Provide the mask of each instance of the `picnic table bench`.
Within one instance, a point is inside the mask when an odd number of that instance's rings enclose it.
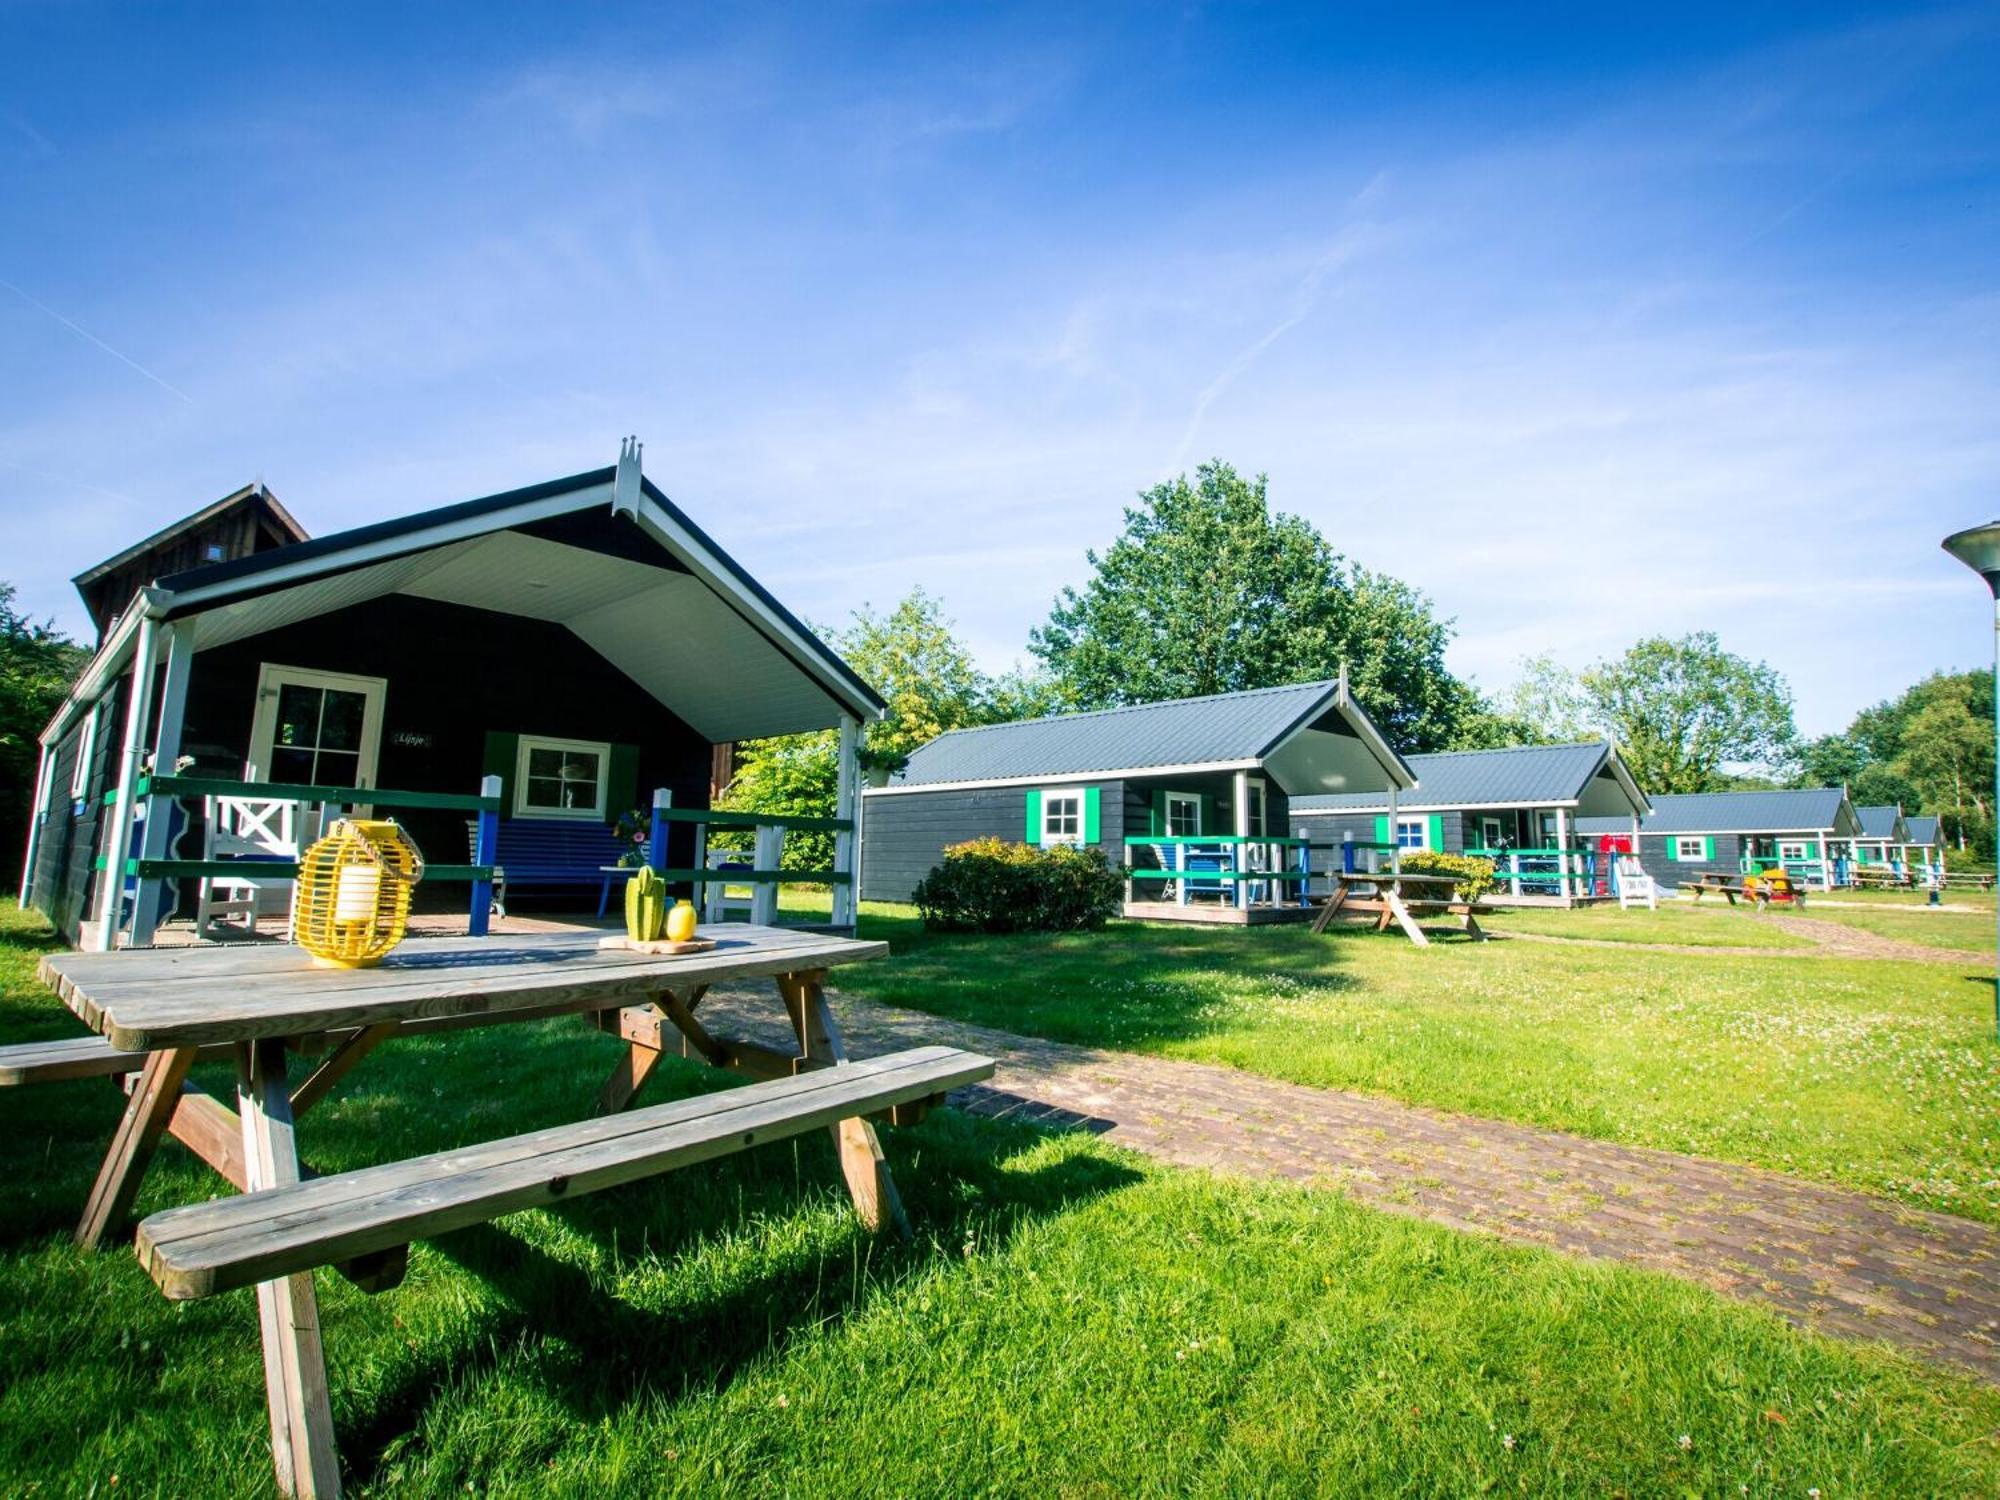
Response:
[[[1385,932],[1393,922],[1419,947],[1430,944],[1417,918],[1443,915],[1459,916],[1459,929],[1478,941],[1487,938],[1475,918],[1493,910],[1489,905],[1457,896],[1458,876],[1415,873],[1333,872],[1334,889],[1312,923],[1312,932],[1324,933],[1336,915],[1347,912],[1376,915],[1375,930]],[[1361,887],[1368,887],[1367,894],[1355,894]]]
[[[831,1130],[850,1197],[868,1225],[907,1227],[871,1119],[908,1124],[956,1088],[992,1076],[992,1060],[949,1047],[920,1047],[864,1061],[849,1061],[822,985],[829,967],[884,956],[887,944],[734,924],[702,932],[718,944],[712,952],[665,957],[600,946],[597,932],[406,942],[373,970],[322,970],[294,946],[220,947],[47,955],[39,973],[99,1036],[0,1049],[0,1085],[100,1076],[123,1079],[129,1099],[79,1223],[78,1241],[97,1247],[122,1229],[159,1139],[173,1135],[242,1194],[153,1213],[137,1229],[139,1259],[167,1296],[180,1301],[256,1285],[273,1453],[280,1488],[294,1496],[337,1496],[339,1480],[312,1271],[329,1265],[371,1293],[401,1282],[409,1243],[535,1205],[558,1202],[822,1128]],[[619,1037],[626,1047],[598,1093],[596,1118],[408,1160],[314,1178],[300,1163],[294,1125],[373,1049],[392,1038],[574,1014]],[[795,1053],[711,1035],[694,1013],[712,983],[773,979],[798,1046]],[[628,1107],[669,1050],[741,1072],[755,1081],[742,1088],[635,1110]],[[236,1110],[187,1081],[194,1062],[219,1055],[237,1061]],[[322,1059],[296,1084],[288,1076],[288,1058],[301,1053]]]
[[[1693,903],[1698,905],[1705,893],[1715,893],[1723,895],[1732,907],[1738,904],[1739,896],[1750,900],[1760,914],[1771,905],[1774,899],[1767,885],[1761,881],[1750,887],[1741,881],[1733,882],[1722,876],[1704,876],[1696,880],[1682,883],[1681,889],[1690,892]],[[1790,884],[1790,901],[1793,906],[1804,906],[1806,899],[1806,887],[1793,880]]]

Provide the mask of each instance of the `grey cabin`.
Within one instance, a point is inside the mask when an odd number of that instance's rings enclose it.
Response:
[[[255,934],[258,918],[284,915],[299,851],[329,816],[358,808],[401,820],[427,857],[420,900],[483,931],[493,895],[592,904],[608,898],[617,861],[637,846],[684,891],[721,889],[708,872],[722,867],[763,918],[773,913],[785,825],[803,820],[728,818],[708,811],[714,746],[739,739],[836,728],[841,745],[838,817],[804,822],[835,829],[834,869],[797,877],[832,884],[831,926],[853,925],[860,726],[884,711],[875,692],[641,474],[639,444],[627,442],[616,465],[310,540],[259,486],[236,494],[81,576],[103,636],[74,689],[42,735],[22,896],[70,938],[92,948],[147,944],[170,923],[191,923],[198,938]],[[623,814],[646,832],[621,839],[610,826]],[[105,580],[131,591],[113,607]]]
[[[1937,837],[1938,819],[1934,816],[1906,815],[1899,804],[1861,806],[1855,809],[1863,832],[1845,848],[1856,869],[1870,867],[1887,870],[1899,877],[1923,874],[1932,868],[1938,859]]]
[[[1614,747],[1602,742],[1413,754],[1407,761],[1417,777],[1417,789],[1392,806],[1384,795],[1345,793],[1294,798],[1291,807],[1294,831],[1308,837],[1330,868],[1374,868],[1384,852],[1432,851],[1491,859],[1498,879],[1488,900],[1569,905],[1614,895],[1615,853],[1626,853],[1650,804]],[[1579,825],[1584,818],[1616,830],[1613,834],[1584,834]]]
[[[1844,847],[1862,834],[1860,821],[1844,790],[1838,787],[1657,795],[1641,826],[1641,862],[1661,886],[1674,888],[1707,875],[1733,880],[1782,867],[1796,882],[1807,888],[1829,889],[1843,880]],[[1610,831],[1602,821],[1585,819],[1585,831]]]
[[[869,899],[904,901],[951,845],[980,838],[1095,847],[1128,872],[1127,915],[1178,920],[1264,923],[1308,914],[1309,852],[1292,827],[1291,809],[1299,797],[1343,791],[1378,797],[1414,786],[1416,777],[1338,680],[1086,712],[949,732],[917,750],[896,778],[863,792],[864,895]]]

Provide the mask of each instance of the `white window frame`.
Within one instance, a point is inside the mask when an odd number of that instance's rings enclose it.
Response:
[[[1267,783],[1261,778],[1245,778],[1245,791],[1244,829],[1246,837],[1257,838],[1269,837],[1269,820]]]
[[[1805,862],[1812,857],[1807,854],[1808,842],[1803,840],[1782,840],[1777,843],[1777,858],[1781,861]]]
[[[1499,849],[1506,843],[1505,818],[1495,815],[1482,815],[1480,821],[1480,834],[1482,847],[1489,849]]]
[[[89,792],[91,770],[104,704],[101,699],[87,715],[79,741],[77,758],[73,765],[70,787],[70,799],[72,803],[86,799]]]
[[[1397,848],[1406,851],[1429,851],[1429,828],[1427,816],[1399,817],[1393,830],[1393,841]],[[1405,829],[1415,829],[1417,838],[1414,843],[1406,842],[1403,837]]]
[[[245,779],[249,781],[271,781],[276,750],[276,722],[280,689],[287,684],[355,693],[364,699],[363,725],[357,752],[356,790],[372,787],[378,771],[380,742],[388,679],[297,667],[264,661],[260,667]]]
[[[1068,845],[1080,848],[1085,845],[1087,820],[1085,790],[1081,787],[1057,787],[1043,789],[1041,795],[1041,841],[1043,845]],[[1051,821],[1056,809],[1056,804],[1074,798],[1075,808],[1075,833],[1063,833],[1051,831]]]
[[[608,791],[610,743],[522,734],[517,749],[513,802],[513,817],[527,819],[549,818],[605,822]],[[527,800],[529,755],[536,749],[592,753],[597,756],[599,765],[595,805],[590,808],[553,808],[530,804]]]
[[[1690,836],[1674,836],[1674,855],[1676,862],[1705,862],[1708,857],[1706,852],[1707,846],[1705,836],[1696,835]],[[1692,843],[1693,853],[1688,852],[1688,847]]]
[[[1169,791],[1164,794],[1165,831],[1168,836],[1200,836],[1203,832],[1201,814],[1201,797],[1197,794]],[[1174,814],[1177,805],[1192,809],[1192,833],[1184,835],[1176,835],[1174,825]]]

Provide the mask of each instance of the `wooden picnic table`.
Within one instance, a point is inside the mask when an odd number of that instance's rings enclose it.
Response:
[[[1460,929],[1478,941],[1486,938],[1475,917],[1492,909],[1488,905],[1455,896],[1460,877],[1416,872],[1333,872],[1334,890],[1312,923],[1312,932],[1324,934],[1334,917],[1344,911],[1376,915],[1376,931],[1386,931],[1393,922],[1417,946],[1429,946],[1417,917],[1443,914],[1460,916]],[[1357,890],[1367,887],[1369,894],[1356,896]]]
[[[1682,888],[1692,892],[1692,899],[1697,905],[1704,894],[1712,892],[1723,895],[1731,906],[1736,906],[1738,897],[1748,894],[1741,882],[1732,882],[1721,876],[1703,876],[1696,880],[1683,883]]]
[[[876,1062],[850,1066],[823,990],[828,968],[884,957],[887,944],[764,927],[732,925],[699,930],[718,947],[696,955],[658,956],[601,947],[597,932],[408,941],[372,970],[319,968],[296,946],[252,945],[48,955],[39,970],[73,1012],[122,1052],[145,1054],[77,1232],[82,1244],[98,1246],[123,1228],[159,1138],[170,1133],[248,1197],[201,1208],[237,1206],[254,1215],[256,1194],[302,1183],[293,1125],[372,1049],[396,1037],[573,1014],[590,1018],[629,1044],[595,1100],[600,1115],[623,1111],[669,1049],[763,1079],[788,1095],[820,1088],[812,1128],[845,1100],[859,1098]],[[281,1488],[298,1495],[337,1494],[338,1473],[311,1269],[256,1282],[274,1451]],[[710,985],[761,978],[772,979],[799,1046],[788,1052],[710,1035],[694,1013]],[[873,1125],[859,1115],[832,1120],[841,1167],[856,1208],[871,1227],[903,1216]],[[414,1223],[406,1210],[401,1220],[375,1226],[375,1237],[404,1236],[335,1267],[371,1292],[400,1282]],[[765,1130],[713,1135],[665,1163],[710,1159],[772,1136],[769,1118],[789,1106],[796,1125],[805,1110],[781,1100],[763,1107]],[[191,1065],[212,1056],[234,1056],[239,1078],[235,1111],[188,1081]],[[529,1187],[547,1202],[569,1179],[534,1179],[528,1158]],[[317,1054],[317,1064],[297,1083],[287,1075],[290,1056]],[[898,1124],[942,1097],[940,1092],[899,1104]],[[283,1224],[252,1223],[251,1231],[282,1240]],[[202,1295],[202,1290],[173,1291],[158,1266],[148,1265],[170,1295]],[[146,1228],[196,1211],[179,1208],[147,1220]],[[463,1211],[444,1228],[495,1214]],[[516,1142],[462,1152],[468,1160]],[[598,1130],[588,1123],[542,1134]],[[298,1255],[289,1264],[329,1264]],[[303,1191],[344,1179],[317,1179]]]

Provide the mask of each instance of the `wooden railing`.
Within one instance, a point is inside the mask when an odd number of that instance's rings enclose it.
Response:
[[[1156,835],[1125,837],[1128,903],[1142,885],[1172,886],[1171,898],[1177,905],[1189,905],[1190,897],[1208,887],[1236,906],[1303,904],[1311,880],[1309,839],[1261,835]],[[1151,848],[1162,857],[1159,865],[1135,865],[1129,851],[1138,848]]]

